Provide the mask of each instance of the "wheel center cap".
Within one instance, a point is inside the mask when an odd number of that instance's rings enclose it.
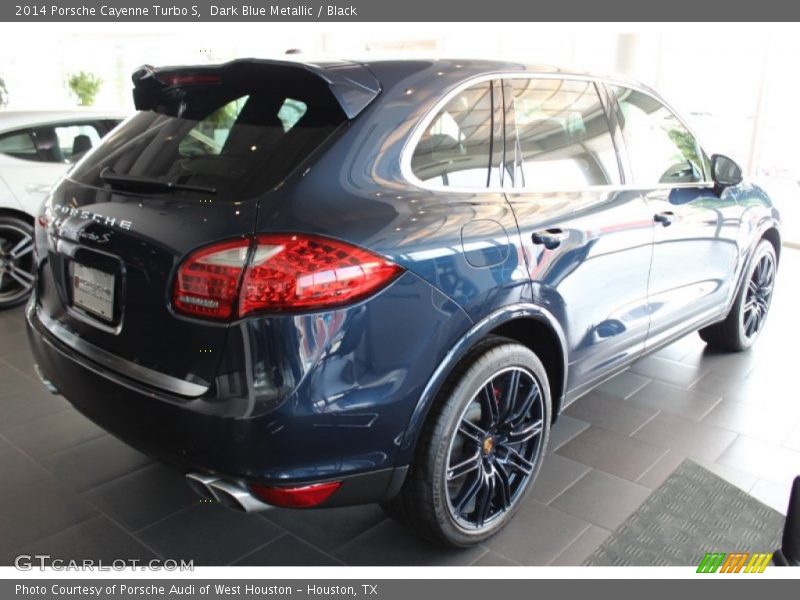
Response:
[[[487,436],[484,440],[482,444],[482,450],[485,455],[490,455],[494,448],[495,444],[495,440],[493,436]]]

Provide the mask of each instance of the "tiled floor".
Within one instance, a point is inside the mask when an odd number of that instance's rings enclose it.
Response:
[[[381,564],[396,565],[507,565],[580,564],[687,456],[784,513],[792,478],[800,472],[800,402],[796,385],[798,321],[795,304],[800,288],[800,252],[785,248],[772,314],[766,330],[753,351],[735,355],[710,353],[696,335],[686,337],[636,365],[570,406],[553,429],[552,444],[539,478],[513,524],[483,546],[463,551],[442,550],[416,538],[385,517],[377,505],[296,513],[277,509],[258,515],[244,515],[199,500],[186,488],[181,475],[151,461],[103,432],[74,411],[64,399],[48,394],[36,379],[26,341],[21,310],[0,313],[0,564],[10,564],[17,554],[45,553],[55,557],[104,559],[193,558],[196,564],[289,565]]]

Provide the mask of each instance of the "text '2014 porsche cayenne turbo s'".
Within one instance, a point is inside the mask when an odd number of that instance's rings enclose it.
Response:
[[[427,538],[459,547],[479,543],[508,522],[537,478],[553,424],[563,407],[644,355],[695,329],[709,345],[734,351],[747,349],[761,332],[770,306],[780,246],[778,213],[762,190],[743,181],[739,166],[722,155],[707,156],[685,124],[654,92],[630,80],[488,61],[409,61],[313,64],[241,59],[220,66],[139,69],[133,78],[137,113],[77,164],[44,202],[36,226],[37,287],[27,309],[28,332],[41,377],[92,420],[135,447],[180,467],[195,490],[234,508],[327,507],[374,502]]]

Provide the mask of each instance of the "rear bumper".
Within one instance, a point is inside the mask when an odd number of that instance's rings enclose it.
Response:
[[[340,480],[343,484],[323,505],[328,506],[374,502],[389,498],[399,489],[407,467],[400,459],[402,442],[423,390],[438,364],[469,324],[468,316],[439,292],[415,276],[407,273],[370,301],[330,313],[268,317],[232,324],[215,382],[208,394],[195,398],[173,395],[146,378],[135,378],[91,357],[47,327],[48,316],[35,293],[26,311],[28,338],[41,376],[51,384],[84,415],[129,445],[187,471],[214,475],[241,485],[294,486]],[[397,315],[407,311],[415,317],[398,328]]]
[[[253,433],[269,427],[268,417],[242,420],[221,418],[193,412],[159,398],[153,392],[145,393],[132,382],[98,364],[93,363],[56,339],[44,328],[31,302],[26,315],[28,337],[36,362],[36,368],[43,382],[69,400],[78,411],[107,431],[133,447],[187,472],[200,471],[215,474],[242,484],[253,482],[284,484],[316,483],[328,480],[342,481],[342,486],[323,506],[327,507],[375,502],[392,497],[402,484],[407,469],[390,467],[357,474],[328,472],[312,477],[265,479],[258,470],[258,462],[249,457],[263,450],[254,441]]]

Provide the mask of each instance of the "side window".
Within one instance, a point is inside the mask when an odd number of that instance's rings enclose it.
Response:
[[[493,82],[484,82],[463,90],[450,100],[436,116],[420,138],[411,159],[411,169],[415,176],[425,183],[464,188],[486,188],[489,184],[490,165],[494,152],[492,134],[495,114],[502,114],[500,107],[495,107],[497,94],[493,94]]]
[[[26,130],[21,132],[13,132],[0,135],[0,154],[4,154],[15,158],[27,160],[38,161],[39,157],[31,133]]]
[[[515,187],[538,189],[573,189],[594,186],[619,184],[621,180],[616,152],[606,115],[595,85],[590,81],[550,79],[515,79],[513,83],[513,98],[517,139],[516,150]]]
[[[59,148],[64,160],[71,162],[75,162],[81,158],[86,152],[92,148],[100,141],[101,135],[96,127],[91,124],[70,124],[66,125],[59,125],[54,127],[55,135],[57,139]]]
[[[651,96],[628,88],[614,87],[621,115],[622,130],[625,137],[634,178],[638,186],[652,186],[662,184],[694,183],[703,181],[704,165],[706,160],[695,139],[672,112]]]

